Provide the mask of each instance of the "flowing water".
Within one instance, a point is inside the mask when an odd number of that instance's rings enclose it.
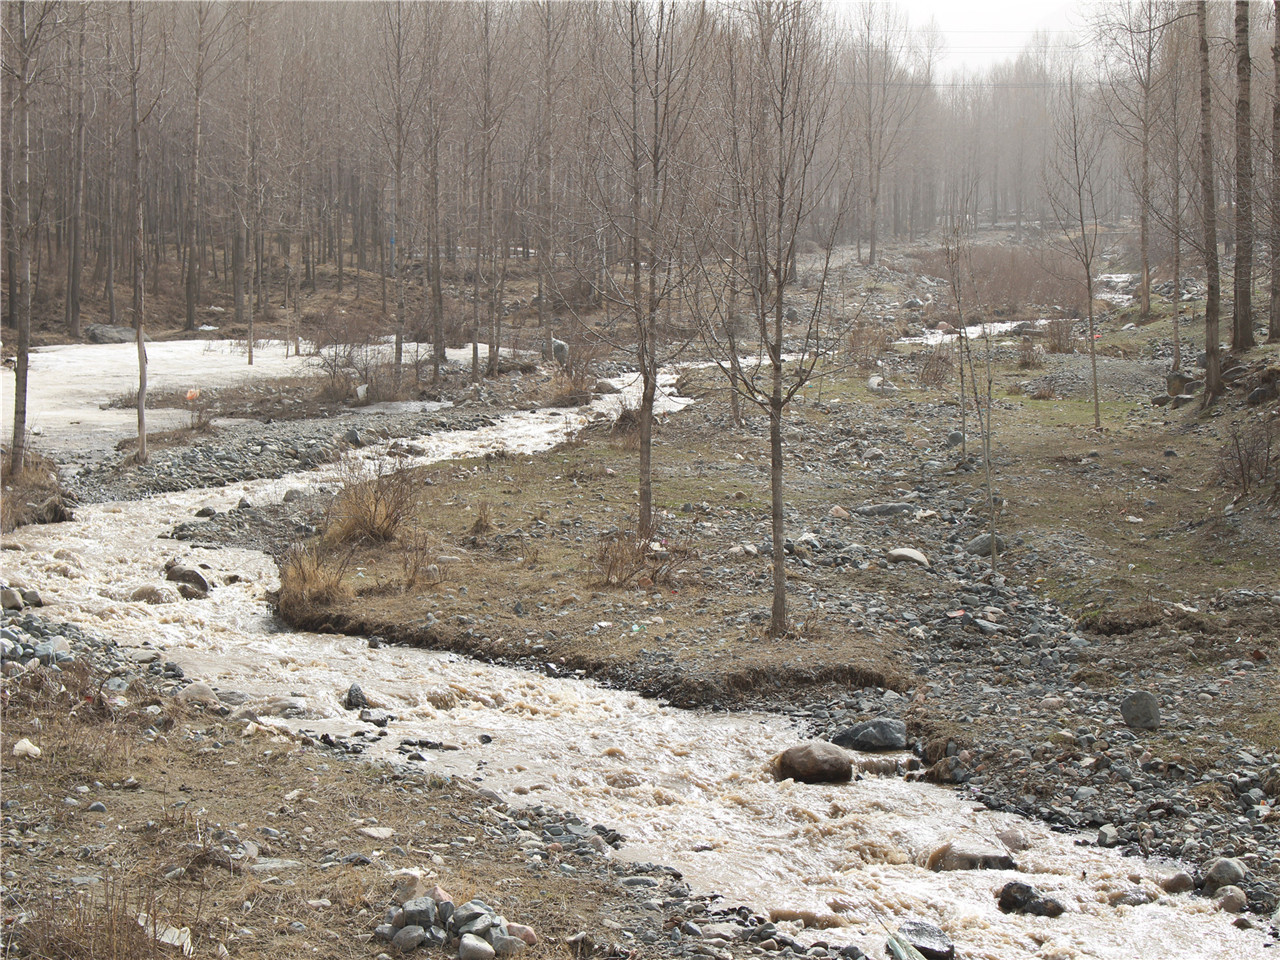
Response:
[[[1157,880],[1175,868],[1084,846],[1035,822],[990,812],[948,790],[875,775],[844,786],[775,783],[767,771],[769,757],[797,741],[797,731],[783,718],[760,714],[707,714],[685,711],[585,682],[484,665],[463,657],[401,647],[370,649],[364,639],[286,631],[274,620],[265,595],[277,585],[275,566],[264,554],[241,549],[204,550],[159,537],[207,503],[225,511],[245,496],[258,503],[280,498],[288,488],[320,481],[321,473],[80,508],[73,523],[21,530],[7,539],[22,549],[3,552],[5,579],[37,585],[50,608],[44,612],[131,647],[158,646],[193,678],[248,694],[267,714],[286,697],[303,716],[275,722],[290,728],[347,735],[362,726],[340,704],[346,688],[357,681],[372,701],[398,716],[374,755],[482,783],[514,802],[543,802],[617,828],[629,839],[618,856],[680,867],[695,890],[712,891],[808,930],[800,936],[856,943],[873,956],[885,956],[877,917],[891,924],[911,914],[942,924],[967,959],[1257,957],[1265,944],[1259,932],[1238,930],[1207,899],[1161,894]],[[520,453],[546,448],[582,423],[584,413],[519,414],[481,432],[422,438],[433,459],[504,445]],[[127,599],[139,585],[162,583],[164,561],[176,555],[212,566],[216,583],[235,573],[240,580],[214,589],[207,600],[150,605]],[[1013,854],[1022,871],[931,872],[922,865],[941,844],[996,846],[1016,831],[1027,847]],[[1066,905],[1068,913],[1054,920],[1000,914],[994,896],[1006,881],[1020,877]],[[452,742],[463,748],[408,762],[393,751],[402,737]],[[1113,898],[1136,887],[1159,897],[1140,907],[1112,906]]]

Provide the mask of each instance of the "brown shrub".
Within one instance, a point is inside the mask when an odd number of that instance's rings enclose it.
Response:
[[[1041,307],[1058,306],[1081,315],[1085,307],[1085,290],[1078,266],[1067,256],[1056,251],[1024,247],[974,246],[965,250],[962,259],[963,280],[972,293],[972,299],[999,317],[1038,316]],[[916,256],[924,272],[943,278],[950,277],[945,250],[935,250]]]
[[[953,343],[947,342],[938,344],[925,351],[919,374],[920,385],[931,388],[941,388],[951,381],[956,372],[956,349]]]
[[[1070,354],[1075,352],[1075,342],[1073,334],[1073,321],[1064,319],[1056,319],[1048,322],[1046,330],[1047,334],[1045,348],[1048,353],[1059,354]]]
[[[371,468],[349,459],[342,468],[343,487],[331,505],[324,535],[327,544],[355,543],[364,540],[382,542],[393,540],[402,523],[407,519],[416,503],[416,485],[407,471],[397,469],[380,460]]]
[[[1044,351],[1030,337],[1023,336],[1019,346],[1019,353],[1018,366],[1023,369],[1032,369],[1041,367],[1045,364],[1043,359]]]
[[[325,606],[332,602],[352,599],[353,593],[343,580],[353,555],[348,551],[341,554],[328,550],[317,544],[295,545],[286,555],[280,566],[280,586],[278,601],[281,612],[292,617],[305,616],[319,606]]]
[[[7,454],[3,459],[2,490],[0,497],[0,531],[7,532],[24,525],[62,522],[73,519],[71,508],[73,501],[61,487],[56,463],[28,449],[24,464],[16,474],[10,474]]]
[[[1233,423],[1229,428],[1227,441],[1220,449],[1215,471],[1217,479],[1227,487],[1244,495],[1266,483],[1268,479],[1280,477],[1280,434],[1274,421],[1265,420],[1247,424]]]
[[[882,325],[867,321],[856,321],[850,328],[847,340],[847,355],[850,362],[860,367],[867,368],[875,366],[888,350],[890,343],[890,332]]]

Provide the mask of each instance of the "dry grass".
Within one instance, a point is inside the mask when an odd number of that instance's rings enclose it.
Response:
[[[411,513],[416,501],[417,491],[411,475],[406,471],[397,469],[380,459],[373,467],[354,460],[345,461],[341,469],[343,485],[330,507],[324,534],[326,544],[333,545],[357,543],[366,541],[387,542],[394,540],[399,529]]]
[[[306,737],[288,737],[191,708],[140,684],[109,701],[97,696],[105,677],[73,664],[57,674],[42,668],[2,680],[0,755],[4,756],[6,904],[0,956],[25,960],[174,960],[182,950],[155,940],[167,929],[188,930],[194,957],[234,956],[243,960],[367,960],[377,949],[367,939],[391,898],[393,870],[423,867],[460,902],[475,896],[536,928],[543,942],[526,954],[533,960],[564,956],[563,942],[579,929],[604,938],[608,905],[619,898],[614,883],[575,860],[578,876],[528,866],[515,848],[470,825],[487,818],[487,805],[466,783],[343,760]],[[362,837],[355,830],[370,817],[395,830],[393,846]],[[299,865],[273,876],[252,871],[255,856],[287,858]],[[39,759],[14,758],[11,748],[20,737],[29,737],[45,751]],[[321,865],[332,851],[368,856],[365,864]],[[464,832],[475,835],[461,852],[442,842]],[[86,807],[100,798],[108,812],[91,814]]]
[[[8,532],[27,524],[60,522],[72,519],[71,505],[61,487],[56,463],[28,450],[24,465],[16,474],[10,474],[8,456],[4,457],[2,478],[3,494],[0,498],[0,532]]]
[[[344,579],[353,556],[350,551],[340,553],[315,542],[292,547],[280,564],[280,579],[279,604],[282,612],[290,616],[304,617],[319,607],[352,599],[355,593]]]

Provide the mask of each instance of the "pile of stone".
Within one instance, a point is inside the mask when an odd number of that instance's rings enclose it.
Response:
[[[509,921],[483,900],[475,899],[456,906],[451,896],[438,885],[424,893],[424,885],[419,877],[409,874],[402,877],[392,903],[374,932],[376,937],[389,943],[402,953],[424,946],[447,947],[461,960],[492,960],[496,957],[512,957],[537,944],[537,934],[531,927]]]

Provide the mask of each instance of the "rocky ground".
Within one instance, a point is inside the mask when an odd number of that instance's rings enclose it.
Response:
[[[700,402],[660,425],[654,471],[665,537],[620,584],[601,585],[601,548],[634,508],[634,456],[626,439],[604,429],[532,463],[495,460],[427,471],[433,505],[455,505],[431,532],[465,572],[393,597],[362,595],[295,620],[445,648],[554,673],[576,670],[686,706],[782,710],[817,736],[866,747],[909,745],[922,761],[914,775],[949,784],[994,808],[1018,810],[1136,856],[1165,855],[1186,859],[1202,892],[1237,886],[1251,912],[1240,923],[1268,923],[1280,893],[1280,716],[1277,712],[1280,508],[1267,490],[1236,498],[1216,484],[1213,461],[1232,423],[1260,415],[1233,396],[1210,414],[1149,406],[1163,384],[1153,361],[1100,357],[1105,429],[1094,433],[1085,358],[1050,358],[1042,370],[1018,371],[1008,347],[995,406],[998,437],[992,459],[1002,552],[992,569],[983,467],[974,435],[960,448],[958,406],[942,392],[908,389],[914,361],[888,355],[877,373],[904,385],[898,393],[867,390],[867,370],[809,389],[791,409],[787,433],[788,567],[794,634],[776,641],[764,634],[773,545],[768,539],[763,419],[735,426],[710,375],[690,375],[681,388]],[[349,796],[350,743],[266,746],[269,732],[200,713],[178,695],[186,684],[162,663],[127,663],[72,628],[16,613],[7,622],[5,764],[42,798],[6,798],[6,910],[36,908],[14,892],[55,861],[69,871],[59,890],[74,889],[72,837],[93,799],[136,796],[105,774],[41,780],[37,759],[12,756],[15,738],[42,708],[40,673],[70,655],[112,675],[73,721],[117,731],[158,756],[176,747],[193,772],[234,747],[234,765],[289,769],[260,811],[191,832],[187,797],[170,800],[173,779],[143,785],[166,818],[158,829],[135,807],[124,830],[141,839],[168,828],[191,846],[189,870],[247,881],[264,860],[299,860],[316,882],[284,900],[261,879],[275,906],[260,914],[261,893],[215,921],[244,943],[336,931],[362,946],[324,945],[333,956],[364,955],[379,922],[394,922],[395,869],[422,868],[427,853],[360,830],[420,814],[425,798],[458,828],[432,849],[428,879],[465,899],[497,874],[464,872],[486,858],[513,872],[512,923],[530,923],[548,942],[611,955],[637,950],[676,955],[755,951],[734,930],[785,949],[786,937],[692,895],[668,869],[618,865],[609,856],[610,830],[553,810],[511,810],[458,784],[415,782],[382,772],[377,802]],[[344,447],[488,424],[532,392],[519,376],[498,383],[476,402],[458,380],[457,407],[410,416],[353,412],[325,421],[275,419],[225,427],[156,453],[145,469],[121,460],[82,468],[68,483],[81,499],[116,499],[289,472],[333,460]],[[321,489],[279,505],[248,505],[178,526],[173,537],[274,550],[323,530],[332,491]],[[344,794],[348,821],[308,822],[310,790]],[[84,858],[106,883],[112,844],[99,844]],[[1052,384],[1055,401],[1028,401],[1024,385],[1038,379]],[[482,501],[493,516],[486,526],[473,523]],[[40,914],[52,937],[62,919]],[[311,840],[350,835],[347,846]]]

